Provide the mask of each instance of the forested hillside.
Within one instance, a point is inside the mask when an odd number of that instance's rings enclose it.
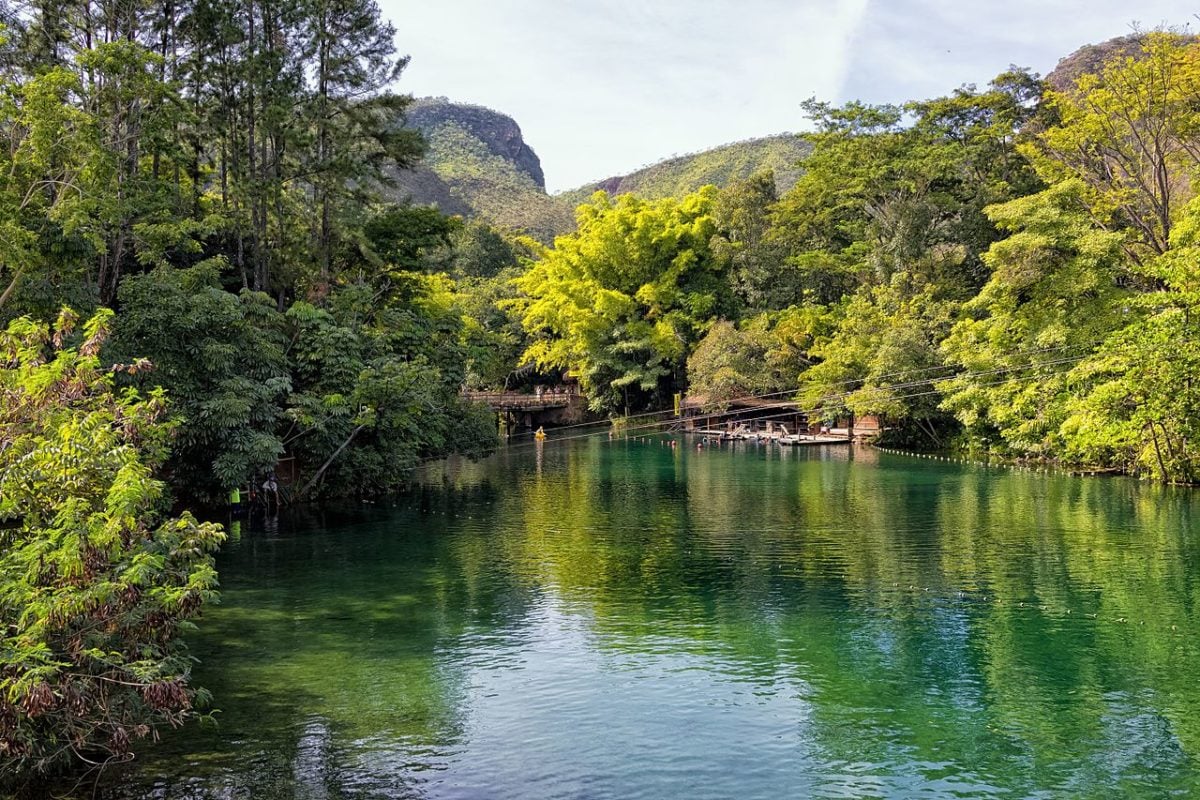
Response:
[[[556,235],[571,232],[575,226],[574,208],[601,189],[613,196],[628,193],[651,199],[681,196],[707,185],[723,187],[762,171],[773,171],[779,193],[791,188],[800,173],[800,164],[810,147],[800,136],[780,135],[726,145],[698,153],[668,159],[625,176],[613,177],[557,195],[547,195],[540,159],[524,140],[516,120],[487,108],[450,102],[444,98],[426,98],[415,101],[407,111],[405,126],[420,133],[428,144],[425,155],[410,167],[391,172],[395,185],[386,195],[395,200],[434,205],[444,213],[478,220],[506,231],[526,234],[548,245]]]
[[[671,158],[623,176],[612,177],[557,195],[573,204],[584,202],[596,191],[602,190],[611,195],[633,194],[645,199],[683,196],[707,185],[725,187],[764,171],[773,172],[777,193],[784,193],[793,187],[801,172],[802,162],[811,150],[808,142],[800,135],[783,134],[724,145],[697,153]]]

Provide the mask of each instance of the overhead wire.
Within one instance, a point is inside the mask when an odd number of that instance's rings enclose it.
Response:
[[[1085,354],[1042,362],[974,373],[960,373],[955,376],[940,377],[890,386],[884,388],[916,388],[949,379],[949,377],[976,377],[1022,371],[1039,367],[1078,362],[1086,358]],[[628,439],[631,432],[654,432],[664,426],[678,422],[680,418],[672,417],[667,420],[624,427],[612,440]],[[786,418],[801,414],[815,413],[821,410],[820,405],[805,410],[788,404],[787,410],[779,413],[755,417],[756,422]],[[596,437],[596,431],[566,436],[555,436],[548,441],[560,442]],[[1027,379],[1027,375],[1018,375],[1007,379],[980,384],[980,387],[996,386]],[[538,442],[523,442],[503,448],[505,453],[518,452],[541,443]],[[928,391],[901,395],[892,399],[903,400],[938,394],[940,390],[935,389]],[[722,418],[745,413],[745,409],[733,411],[715,412],[703,415],[709,419]],[[821,401],[826,402],[847,397],[851,392],[824,396]]]
[[[913,370],[904,370],[872,376],[873,381],[908,375],[919,375],[935,371],[956,369],[956,365],[941,365]],[[1059,345],[1027,351],[1019,355],[1028,356],[1089,347],[1104,340],[1099,339],[1095,341],[1066,345]],[[757,393],[740,396],[737,400],[759,400],[797,394],[797,388],[761,393]],[[665,415],[675,418],[673,409],[663,409],[621,417],[625,421]],[[599,420],[556,427],[554,430],[559,431],[608,425],[612,420]],[[866,378],[855,378],[831,383],[827,386],[846,386],[863,382]],[[1050,366],[1060,362],[1050,361],[1006,369],[1029,368],[1037,366]],[[968,374],[959,372],[928,380],[950,380]],[[510,435],[510,439],[516,438],[533,437],[533,430]],[[846,396],[849,392],[832,395],[821,400],[836,399]],[[891,384],[885,389],[903,388],[912,384]],[[973,375],[986,375],[992,372],[980,372]],[[788,401],[786,405],[792,405],[792,401]]]

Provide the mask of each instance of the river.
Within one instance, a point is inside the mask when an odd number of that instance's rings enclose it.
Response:
[[[270,525],[246,525],[218,556],[224,598],[189,639],[199,663],[194,679],[215,696],[215,723],[169,732],[131,767],[109,774],[99,797],[134,799],[599,798],[972,797],[1162,797],[1200,794],[1200,541],[1193,525],[1200,494],[1117,479],[1090,479],[919,459],[859,447],[779,448],[739,444],[697,451],[689,441],[610,441],[600,438],[513,448],[478,464],[450,462],[431,471],[421,488],[385,504],[301,511]]]

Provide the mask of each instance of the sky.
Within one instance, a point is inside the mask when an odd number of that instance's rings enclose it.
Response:
[[[412,59],[398,86],[402,92],[488,106],[516,119],[527,143],[539,154],[551,193],[628,172],[668,157],[748,138],[806,129],[800,103],[811,97],[838,103],[853,99],[882,103],[940,96],[968,82],[982,86],[1013,63],[1045,75],[1061,58],[1079,47],[1145,28],[1192,23],[1200,9],[1178,0],[1087,0],[1079,3],[1048,0],[615,0],[377,0],[397,29],[397,47]]]

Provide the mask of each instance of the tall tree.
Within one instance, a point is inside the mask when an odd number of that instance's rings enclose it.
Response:
[[[356,198],[385,179],[384,166],[410,166],[424,149],[418,134],[397,124],[410,98],[387,92],[409,61],[395,56],[395,27],[382,20],[375,0],[308,0],[306,44],[314,55],[314,82],[310,110],[316,145],[308,168],[317,215],[312,239],[317,261],[319,286],[326,290],[332,278],[337,217],[354,206],[344,204],[347,199]]]
[[[1108,230],[1127,231],[1126,251],[1138,262],[1165,252],[1170,246],[1172,225],[1191,197],[1191,178],[1200,166],[1200,45],[1190,36],[1161,30],[1144,35],[1138,53],[1111,58],[1099,72],[1083,74],[1072,89],[1047,93],[1048,116],[1044,131],[1024,149],[1048,182],[1075,178],[1083,183],[1088,208],[1096,224]]]
[[[712,215],[717,192],[708,187],[681,200],[643,201],[627,194],[611,201],[603,192],[578,209],[579,233],[562,237],[517,282],[528,299],[523,308],[523,323],[534,340],[525,357],[546,369],[570,369],[578,377],[596,409],[629,411],[682,384],[687,353],[713,320],[732,311],[732,299],[726,279],[726,262],[712,253],[711,242],[718,229]]]

